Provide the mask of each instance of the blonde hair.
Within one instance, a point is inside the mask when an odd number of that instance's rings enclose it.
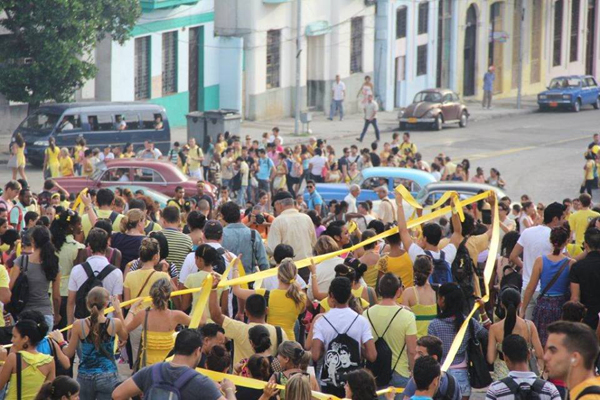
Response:
[[[310,376],[303,374],[295,374],[286,382],[285,396],[285,400],[311,400],[312,398],[311,388],[310,381]]]
[[[289,284],[289,286],[286,293],[286,297],[291,298],[299,309],[300,307],[304,310],[306,302],[305,298],[295,283],[295,279],[297,275],[297,268],[292,258],[285,258],[280,264],[278,270],[278,280],[285,284]]]
[[[86,298],[86,305],[90,313],[90,330],[89,335],[96,349],[99,350],[102,342],[100,327],[98,320],[99,317],[102,313],[109,301],[109,292],[103,287],[99,286],[91,289]]]
[[[132,209],[127,212],[125,216],[121,220],[120,225],[120,229],[122,233],[124,233],[131,229],[135,228],[140,222],[144,221],[146,216],[144,212],[138,209]]]
[[[68,148],[64,147],[60,149],[60,155],[64,157],[68,157],[69,156],[69,152]]]
[[[153,305],[155,309],[159,310],[163,310],[167,309],[168,304],[172,290],[170,282],[166,279],[162,278],[153,283],[150,289],[149,294],[151,296]]]
[[[316,245],[315,243],[314,251],[316,255],[321,255],[337,251],[339,250],[339,247],[335,241],[331,237],[326,235],[323,235],[318,238]]]

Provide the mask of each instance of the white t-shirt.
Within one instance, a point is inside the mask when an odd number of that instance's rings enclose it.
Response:
[[[440,250],[444,252],[444,258],[450,265],[453,262],[457,252],[457,250],[454,244],[450,243]],[[413,243],[410,247],[408,251],[410,259],[414,263],[417,257],[417,256],[426,254],[424,250],[420,246],[415,243]],[[429,251],[431,254],[434,260],[440,259],[440,252]]]
[[[274,143],[275,139],[279,139],[281,147],[282,146],[284,145],[284,141],[280,134],[276,138],[275,135],[271,134],[269,138],[268,143]]]
[[[371,327],[367,319],[354,311],[348,307],[344,308],[333,308],[315,323],[314,329],[313,340],[319,339],[323,344],[326,352],[329,343],[333,340],[340,334],[346,333],[358,342],[361,348],[363,344],[373,339]],[[338,333],[331,327],[334,326]]]
[[[186,257],[182,265],[180,272],[179,278],[179,282],[184,282],[190,274],[198,272],[198,269],[195,260],[195,252],[190,252]],[[224,255],[226,262],[226,267],[228,264],[228,257],[235,258],[235,256],[233,253],[226,251]],[[207,244],[215,249],[218,249],[222,247],[219,243],[210,242],[205,244]]]
[[[333,94],[333,100],[339,101],[344,99],[346,87],[343,81],[338,82],[340,83],[334,82],[332,86]]]
[[[350,213],[357,213],[357,210],[356,199],[350,192],[344,199],[348,204],[348,208],[347,212]]]
[[[435,181],[440,181],[442,176],[442,174],[438,171],[434,171],[430,173],[434,176]]]
[[[522,258],[523,262],[523,269],[522,273],[523,279],[523,283],[522,288],[525,289],[528,285],[536,258],[551,253],[553,248],[550,242],[550,237],[551,229],[543,224],[525,229],[521,235],[517,243],[523,247],[523,254]],[[539,282],[536,291],[540,291],[540,286]]]
[[[377,117],[378,105],[375,101],[374,99],[373,101],[366,103],[364,110],[365,112],[365,119],[372,120],[370,119],[374,119]]]
[[[314,155],[309,161],[309,165],[310,163],[312,166],[311,173],[314,175],[321,176],[324,167],[327,161],[326,157]]]
[[[316,265],[316,270],[318,286],[321,293],[328,293],[330,284],[335,277],[335,267],[339,264],[343,264],[344,260],[339,257],[335,257],[324,261]],[[308,298],[311,300],[315,299],[312,290],[312,274],[309,279],[308,286]]]
[[[123,276],[122,271],[118,268],[117,268],[102,280],[103,286],[110,294],[115,296],[123,294]],[[74,267],[71,271],[68,284],[68,291],[76,291],[87,281],[88,277],[82,265],[80,264]],[[87,260],[96,276],[110,263],[105,256],[90,256]]]
[[[278,288],[279,286],[279,282],[277,276],[273,276],[264,279],[261,288],[263,289],[270,290],[274,290]],[[297,284],[299,284],[301,289],[304,290],[308,287],[305,281],[299,276],[301,275],[296,275],[295,279]]]
[[[368,229],[367,228],[368,224],[375,219],[373,216],[369,215],[365,215],[362,217],[354,219],[357,223],[358,229],[362,232],[363,232]]]

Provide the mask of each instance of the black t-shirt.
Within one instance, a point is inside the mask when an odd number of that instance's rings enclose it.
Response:
[[[122,258],[121,262],[120,269],[123,270],[130,261],[136,260],[139,256],[139,252],[142,240],[146,237],[144,236],[135,236],[122,233],[119,232],[112,235],[111,242],[112,247],[121,251]]]
[[[374,152],[371,152],[370,154],[371,162],[374,167],[377,167],[381,165],[381,160],[378,154]]]
[[[570,282],[579,284],[580,290],[580,302],[587,307],[587,313],[583,321],[595,330],[598,323],[598,312],[600,312],[600,298],[597,293],[600,286],[600,252],[596,251],[592,251],[582,260],[575,263],[571,268],[569,274]]]

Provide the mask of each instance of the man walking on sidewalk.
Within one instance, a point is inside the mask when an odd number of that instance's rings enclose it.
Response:
[[[332,87],[332,100],[330,110],[329,120],[333,120],[333,118],[336,114],[339,109],[340,121],[342,121],[344,116],[344,112],[343,103],[345,96],[346,92],[346,88],[344,83],[340,80],[340,75],[336,75],[335,81]]]
[[[483,80],[483,86],[484,92],[483,96],[482,107],[490,110],[492,101],[493,88],[495,77],[495,67],[492,65],[485,74]]]
[[[377,118],[378,106],[377,102],[373,99],[373,95],[369,95],[368,100],[366,104],[364,109],[365,115],[365,120],[364,127],[359,139],[355,139],[362,142],[365,135],[370,124],[372,124],[375,130],[376,137],[376,141],[380,141],[380,134],[379,129],[377,123]]]

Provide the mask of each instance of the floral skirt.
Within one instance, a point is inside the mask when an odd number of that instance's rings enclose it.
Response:
[[[547,330],[548,325],[560,319],[562,314],[562,308],[565,302],[568,301],[569,295],[565,294],[566,295],[554,296],[540,296],[537,301],[533,314],[533,321],[537,328],[542,347],[544,347],[546,343],[548,335]]]

